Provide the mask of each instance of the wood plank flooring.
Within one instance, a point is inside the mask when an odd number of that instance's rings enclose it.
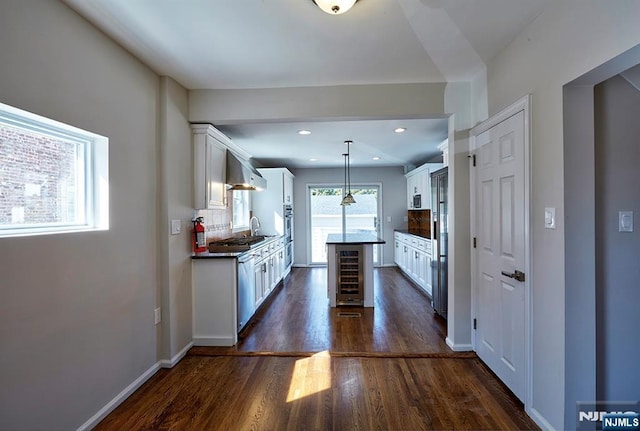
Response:
[[[374,309],[350,308],[329,309],[326,298],[326,269],[295,268],[266,306],[261,309],[242,334],[242,341],[232,348],[194,347],[184,359],[171,370],[162,369],[97,426],[96,430],[408,430],[453,429],[539,429],[524,412],[520,403],[473,354],[451,352],[444,342],[445,322],[433,312],[426,297],[413,286],[394,268],[375,269],[376,300]],[[361,317],[339,316],[341,312],[360,313]]]

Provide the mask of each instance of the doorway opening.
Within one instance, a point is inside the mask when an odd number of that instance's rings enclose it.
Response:
[[[381,187],[379,184],[366,184],[362,185],[351,186],[351,192],[357,203],[346,206],[340,205],[345,192],[342,186],[328,185],[314,185],[308,187],[310,239],[308,243],[310,248],[309,253],[311,265],[327,265],[326,244],[327,235],[331,233],[369,233],[379,236],[381,207],[380,191]],[[379,244],[373,247],[374,265],[379,266],[381,262]]]

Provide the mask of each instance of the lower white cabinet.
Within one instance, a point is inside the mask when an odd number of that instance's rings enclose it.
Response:
[[[236,344],[238,340],[238,272],[237,267],[238,261],[235,257],[222,258],[215,258],[193,259],[192,264],[193,318],[193,343],[197,346],[231,346]],[[253,273],[254,289],[254,302],[253,313],[257,309],[285,276],[284,253],[284,238],[278,238],[249,251],[254,259]],[[242,317],[247,321],[252,315]],[[249,299],[251,295],[249,286]],[[251,273],[250,269],[246,272]]]
[[[426,238],[400,232],[394,232],[394,261],[406,276],[430,295],[432,294],[432,270],[431,265],[432,261],[431,246],[431,240]]]

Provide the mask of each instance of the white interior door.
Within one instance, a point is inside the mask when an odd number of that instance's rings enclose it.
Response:
[[[529,317],[526,308],[525,276],[526,266],[526,225],[528,218],[525,213],[528,196],[525,187],[525,136],[525,112],[520,110],[475,137],[475,214],[476,262],[474,278],[475,287],[476,319],[475,346],[477,354],[510,389],[523,401],[525,397],[526,367],[525,361],[526,341],[525,319]]]

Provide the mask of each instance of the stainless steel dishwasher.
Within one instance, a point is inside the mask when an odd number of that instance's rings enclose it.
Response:
[[[240,332],[254,313],[255,295],[254,264],[255,263],[253,254],[249,253],[238,256],[237,275],[238,284],[237,301],[237,331]]]

